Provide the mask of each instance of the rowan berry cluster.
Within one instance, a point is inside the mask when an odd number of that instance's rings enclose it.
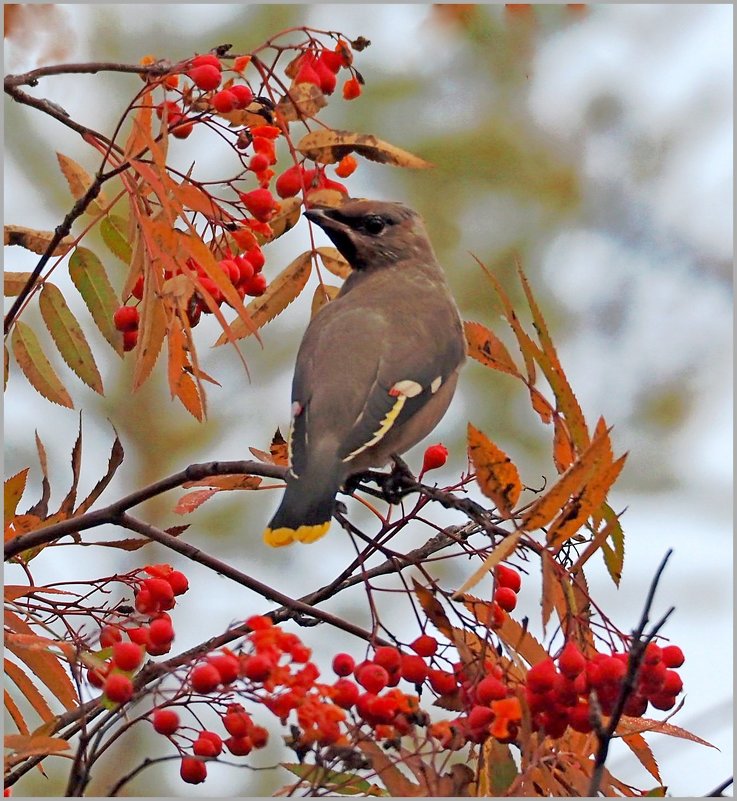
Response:
[[[576,731],[587,733],[593,729],[592,715],[611,715],[620,693],[630,657],[628,652],[603,653],[595,652],[587,658],[575,643],[569,640],[558,657],[557,664],[549,658],[531,667],[526,678],[526,700],[531,714],[533,729],[544,731],[546,735],[555,738],[562,736],[569,726]],[[683,653],[678,646],[661,647],[651,642],[646,648],[643,663],[638,671],[634,690],[625,701],[624,715],[640,717],[646,713],[648,704],[659,710],[669,710],[675,706],[677,695],[682,691],[683,682],[675,669],[684,663]]]
[[[169,652],[174,638],[174,629],[168,612],[175,607],[176,597],[188,591],[188,581],[185,575],[166,564],[146,565],[141,572],[149,577],[138,575],[133,578],[136,612],[142,617],[138,622],[131,616],[126,624],[106,624],[101,628],[99,638],[100,651],[96,656],[101,663],[87,669],[87,679],[92,686],[103,690],[106,699],[114,703],[124,703],[130,700],[133,694],[132,676],[142,664],[145,655],[158,656]]]
[[[243,217],[231,217],[224,231],[226,244],[220,250],[226,254],[217,264],[240,297],[263,295],[268,284],[261,271],[264,261],[260,244],[274,236],[269,224],[281,210],[277,197],[285,199],[302,194],[308,204],[312,192],[331,190],[345,195],[349,192],[343,184],[328,177],[324,165],[306,166],[305,160],[291,165],[277,176],[273,168],[277,161],[277,140],[289,134],[285,122],[275,124],[268,104],[255,94],[244,75],[251,61],[249,55],[236,58],[227,66],[229,58],[204,53],[184,62],[159,81],[168,96],[155,106],[156,115],[176,138],[187,138],[199,122],[213,124],[219,116],[227,119],[231,126],[221,133],[234,136],[233,146],[243,154],[241,158],[246,171],[254,176],[258,187],[249,191],[238,191],[234,207]],[[338,73],[343,69],[350,70],[352,75],[345,84],[343,94],[348,99],[360,95],[360,83],[352,64],[353,57],[350,45],[341,38],[332,50],[315,41],[286,67],[286,75],[292,79],[292,89],[300,84],[314,84],[324,95],[332,94],[336,87]],[[184,271],[195,279],[195,287],[187,306],[189,325],[196,326],[202,313],[210,313],[225,300],[222,286],[207,269],[190,258]],[[139,314],[135,305],[127,303],[114,312],[114,326],[122,333],[124,351],[135,349],[138,340]],[[335,169],[337,177],[348,178],[358,166],[354,157],[346,154]],[[131,291],[131,296],[139,301],[143,298],[144,280],[141,275]],[[164,275],[164,281],[175,276],[170,269]],[[181,74],[189,81],[180,86]],[[153,58],[147,57],[143,63],[153,63]]]

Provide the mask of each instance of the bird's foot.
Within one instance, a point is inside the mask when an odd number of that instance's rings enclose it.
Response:
[[[387,474],[383,474],[383,480],[378,484],[387,502],[394,504],[398,503],[404,497],[411,492],[416,491],[417,487],[417,483],[416,479],[405,462],[397,455],[392,455],[393,465],[391,472]]]

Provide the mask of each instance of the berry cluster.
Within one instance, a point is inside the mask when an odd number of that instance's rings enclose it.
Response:
[[[319,87],[323,94],[330,95],[335,91],[337,84],[337,75],[342,68],[350,68],[353,59],[351,49],[345,41],[340,40],[332,51],[326,48],[306,51],[290,65],[287,71],[288,76],[293,78],[294,85],[308,83]],[[349,100],[359,96],[361,91],[359,80],[353,76],[346,81],[343,87],[343,98]]]
[[[176,597],[188,591],[188,581],[185,575],[166,564],[144,566],[143,571],[149,578],[134,578],[136,612],[148,619],[144,624],[127,626],[107,624],[101,628],[99,639],[101,651],[98,655],[102,664],[87,669],[87,679],[92,686],[103,690],[105,697],[112,703],[124,703],[130,700],[133,694],[132,676],[141,665],[145,655],[158,656],[169,652],[174,638],[174,630],[168,611],[175,607]]]
[[[607,654],[596,652],[587,658],[575,643],[569,640],[561,651],[556,664],[549,658],[531,667],[526,678],[526,696],[534,730],[543,730],[547,736],[555,738],[562,736],[568,726],[579,732],[586,733],[592,730],[591,695],[595,696],[596,704],[603,715],[610,715],[619,696],[628,665],[629,654],[625,652]],[[649,704],[660,710],[672,709],[683,686],[681,678],[673,668],[680,667],[684,661],[683,653],[678,646],[661,647],[651,642],[646,649],[643,663],[637,675],[635,690],[625,701],[624,714],[635,718],[644,715]]]

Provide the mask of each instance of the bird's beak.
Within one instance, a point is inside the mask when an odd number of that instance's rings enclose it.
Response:
[[[304,212],[304,216],[309,220],[322,228],[338,250],[353,268],[357,268],[357,248],[353,232],[349,225],[334,216],[337,210],[331,207],[314,207]]]
[[[329,207],[314,207],[304,211],[304,216],[309,220],[322,227],[330,219],[329,212]]]

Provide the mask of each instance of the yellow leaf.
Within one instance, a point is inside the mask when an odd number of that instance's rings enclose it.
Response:
[[[24,492],[28,474],[30,468],[25,468],[4,481],[4,523],[6,527],[16,514],[17,507]]]
[[[299,256],[284,269],[269,285],[265,293],[251,302],[246,310],[249,317],[256,329],[260,328],[278,315],[300,294],[308,279],[311,271],[311,252],[307,251]],[[249,336],[253,330],[247,329],[240,318],[231,325],[232,333],[236,339]],[[227,343],[228,339],[227,334],[222,334],[214,345],[221,345]]]
[[[322,246],[315,249],[322,263],[327,270],[336,276],[345,280],[352,271],[351,266],[339,252],[335,247]]]
[[[330,164],[337,163],[345,156],[354,152],[372,161],[413,169],[425,169],[434,166],[428,162],[370,134],[362,134],[353,132],[327,129],[319,129],[304,136],[297,145],[297,149],[308,158],[319,163]]]
[[[299,83],[291,86],[287,95],[281,98],[276,107],[276,112],[287,122],[295,121],[304,118],[314,117],[318,111],[327,105],[327,101],[319,86],[311,83]]]
[[[49,400],[67,408],[73,408],[72,399],[43,352],[36,336],[32,329],[24,323],[19,321],[15,323],[11,337],[11,344],[17,363],[32,386],[42,395]]]
[[[311,307],[311,318],[315,316],[319,312],[321,308],[329,303],[341,292],[339,287],[323,284],[317,285],[317,287],[313,296]]]
[[[4,225],[4,246],[18,245],[34,253],[41,255],[45,254],[47,249],[55,235],[54,231],[42,231],[15,225]],[[74,238],[66,235],[53,250],[50,256],[63,256],[74,246]]]
[[[255,233],[256,241],[261,245],[275,240],[293,228],[300,219],[302,202],[298,197],[283,199],[280,203],[280,208],[277,214],[269,221],[268,225],[271,230],[271,234],[267,236],[259,232]]]
[[[144,291],[141,308],[142,310],[139,327],[139,334],[135,351],[136,359],[133,377],[133,390],[137,389],[144,384],[151,373],[157,360],[167,332],[167,323],[164,305],[158,296],[155,280],[146,280],[144,284]]]
[[[58,152],[56,154],[62,172],[67,181],[74,199],[78,200],[83,197],[95,180],[89,174],[80,164],[73,159]],[[96,200],[93,200],[87,207],[86,211],[96,215],[102,213],[101,204],[106,205],[106,200],[101,190]]]
[[[518,470],[505,453],[492,442],[479,430],[469,423],[468,429],[469,456],[474,466],[478,484],[484,495],[492,500],[503,517],[510,518],[514,507],[519,499],[522,487]]]

